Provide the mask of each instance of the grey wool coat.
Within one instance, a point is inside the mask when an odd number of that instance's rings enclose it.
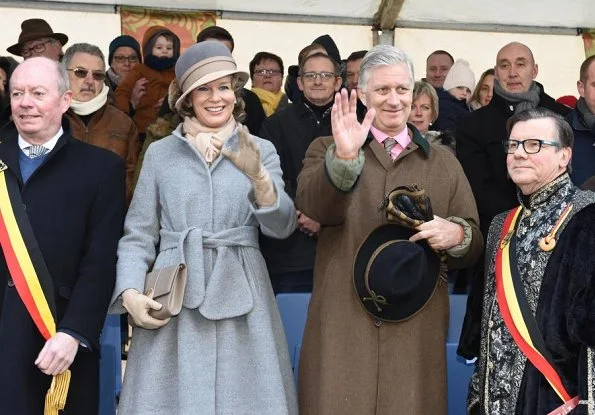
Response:
[[[258,228],[271,237],[286,238],[296,227],[295,207],[284,191],[279,159],[272,144],[265,140],[252,136],[260,148],[261,158],[273,181],[278,198],[276,205],[268,208],[256,208],[250,180],[225,157],[221,155],[209,168],[202,157],[182,135],[180,125],[172,135],[152,144],[148,149],[125,224],[125,231],[118,248],[117,280],[112,302],[112,312],[122,312],[121,293],[130,287],[143,292],[145,275],[152,267],[159,268],[184,261],[187,265],[188,277],[182,312],[158,330],[134,329],[119,407],[119,415],[174,414],[229,415],[247,414],[269,415],[297,415],[297,402],[286,340],[265,264],[258,246]],[[224,146],[238,149],[237,131]]]

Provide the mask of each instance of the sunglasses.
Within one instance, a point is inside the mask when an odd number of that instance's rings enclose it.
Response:
[[[106,77],[106,74],[102,71],[97,70],[95,71],[91,71],[89,70],[81,67],[77,67],[73,69],[67,69],[67,71],[69,71],[73,72],[76,77],[83,79],[85,79],[89,73],[90,71],[92,75],[93,80],[98,81],[104,81]]]

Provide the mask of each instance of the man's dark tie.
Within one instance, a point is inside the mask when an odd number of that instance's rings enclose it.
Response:
[[[28,151],[28,155],[31,159],[39,157],[44,155],[49,152],[48,148],[41,145],[32,145],[24,148]]]

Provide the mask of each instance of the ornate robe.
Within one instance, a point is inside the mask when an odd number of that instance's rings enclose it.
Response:
[[[573,396],[579,395],[580,404],[571,414],[595,413],[595,310],[595,220],[595,194],[575,188],[566,173],[529,196],[520,197],[523,208],[516,231],[518,267],[527,299],[546,345],[554,360],[556,369],[567,391]],[[517,346],[503,320],[496,296],[495,275],[495,259],[506,212],[495,217],[490,228],[486,253],[486,281],[482,319],[480,356],[470,385],[468,408],[470,414],[522,414],[533,415],[546,414],[563,404],[543,375],[529,362]],[[539,240],[549,233],[564,210],[570,203],[574,206],[556,234],[557,245],[554,250],[546,252],[539,248]]]

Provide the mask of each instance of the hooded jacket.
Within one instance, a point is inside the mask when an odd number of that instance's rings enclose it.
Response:
[[[147,58],[151,53],[155,41],[160,35],[167,34],[173,36],[174,42],[174,51],[173,58],[176,59],[180,56],[180,40],[173,32],[166,28],[161,26],[153,26],[147,30],[144,36],[142,46],[144,63],[140,63],[135,66],[117,88],[115,94],[115,102],[117,107],[132,117],[137,126],[139,133],[144,134],[148,125],[156,120],[160,104],[160,100],[167,95],[169,85],[175,77],[175,72],[173,64],[170,68],[159,71],[150,67],[146,64]],[[145,93],[140,100],[138,106],[133,108],[130,102],[131,94],[136,82],[143,77],[149,80],[145,86]]]

